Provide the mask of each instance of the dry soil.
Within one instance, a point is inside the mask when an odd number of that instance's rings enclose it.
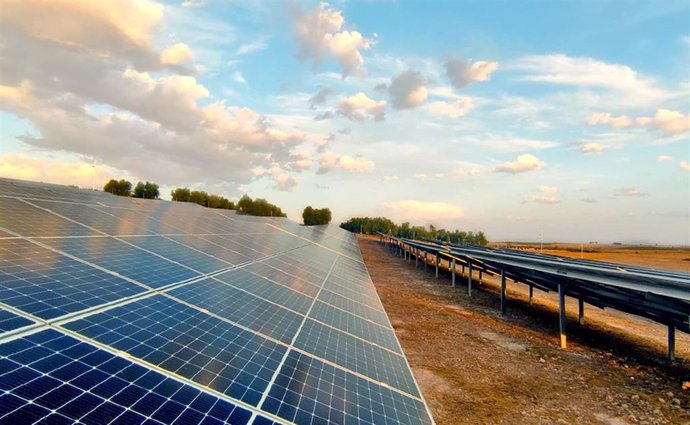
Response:
[[[499,313],[498,282],[490,278],[475,286],[472,297],[468,297],[464,285],[452,289],[447,275],[435,280],[431,266],[426,274],[421,261],[418,268],[388,251],[376,237],[359,238],[361,250],[374,283],[437,424],[690,424],[690,389],[682,390],[683,383],[690,380],[690,337],[677,331],[677,361],[666,361],[666,327],[623,313],[586,306],[585,325],[579,325],[571,312],[577,313],[577,303],[569,303],[568,350],[561,350],[558,345],[556,301],[554,295],[535,291],[534,305],[529,306],[526,287],[508,284],[508,315],[502,318]]]

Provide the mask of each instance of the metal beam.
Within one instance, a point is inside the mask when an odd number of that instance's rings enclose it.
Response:
[[[417,269],[418,265],[419,255],[419,250],[418,248],[414,248],[415,250],[415,266]]]
[[[533,303],[533,289],[534,289],[533,285],[529,285],[529,305],[532,305]]]
[[[472,262],[468,263],[468,296],[470,296],[471,298],[472,292]]]
[[[428,253],[426,250],[424,253],[424,268],[425,272],[427,271],[428,263]]]
[[[584,323],[584,303],[583,299],[578,299],[578,323],[581,325],[585,324]]]
[[[439,277],[439,268],[440,258],[438,253],[436,253],[435,258],[435,276],[437,280]]]
[[[566,327],[566,317],[565,294],[565,289],[564,285],[560,284],[558,285],[559,307],[559,326],[560,342],[560,346],[563,350],[567,348]]]
[[[451,266],[452,282],[452,287],[455,287],[456,275],[456,261],[454,257],[452,260]]]
[[[675,326],[669,324],[668,329],[668,359],[672,361],[675,360]]]
[[[501,315],[504,316],[506,315],[506,281],[505,274],[503,270],[501,270],[501,284],[500,303]]]

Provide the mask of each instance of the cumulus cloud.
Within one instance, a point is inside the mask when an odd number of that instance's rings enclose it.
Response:
[[[659,155],[658,157],[658,161],[673,161],[673,156],[665,155]]]
[[[532,171],[540,169],[544,167],[546,163],[540,160],[536,156],[529,154],[518,155],[515,161],[509,161],[502,164],[495,168],[495,171],[514,174]]]
[[[163,64],[170,65],[176,65],[181,63],[190,62],[192,59],[192,54],[190,48],[186,44],[182,43],[178,43],[174,45],[163,50],[160,56],[160,59]]]
[[[489,79],[491,74],[498,68],[498,62],[484,61],[478,61],[472,62],[467,60],[452,58],[445,59],[445,64],[446,73],[452,84],[457,88],[462,88],[470,85],[476,82],[485,81]]]
[[[371,172],[375,167],[374,162],[360,155],[351,156],[349,155],[340,155],[333,152],[326,152],[321,157],[319,162],[320,166],[316,174],[323,174],[338,169],[350,172]]]
[[[653,117],[638,117],[636,121],[640,126],[650,126],[655,129],[665,133],[670,136],[678,135],[690,131],[690,114],[684,114],[679,111],[675,111],[664,109],[658,109]]]
[[[373,44],[372,40],[366,38],[357,31],[343,30],[345,20],[341,11],[331,7],[326,3],[320,3],[317,7],[309,11],[296,10],[293,14],[293,20],[296,40],[299,46],[298,59],[303,60],[312,60],[317,64],[326,56],[332,57],[338,61],[342,69],[343,78],[359,71],[364,62],[361,51],[366,50]]]
[[[467,114],[474,106],[471,98],[467,97],[462,98],[449,102],[443,101],[431,102],[426,106],[426,110],[433,115],[450,117],[451,118],[458,118]]]
[[[308,170],[311,166],[311,154],[307,151],[302,151],[295,154],[289,156],[294,160],[288,164],[292,169],[302,170]]]
[[[333,94],[334,90],[328,87],[322,87],[319,91],[310,97],[309,101],[311,109],[316,109],[317,106],[325,103],[329,96]]]
[[[612,116],[610,113],[595,113],[590,116],[588,120],[588,124],[593,125],[598,125],[607,124],[614,128],[619,129],[628,127],[632,125],[632,121],[629,117],[625,115],[621,115],[617,117]]]
[[[292,191],[298,185],[297,179],[279,166],[278,165],[274,165],[269,168],[259,167],[253,169],[252,171],[256,177],[268,176],[273,179],[274,184],[273,188],[277,190],[288,192]]]
[[[319,121],[326,120],[333,118],[335,115],[333,111],[326,111],[320,114],[317,114],[314,118],[315,121]]]
[[[147,1],[48,1],[28,0],[4,5],[0,20],[3,31],[3,44],[0,56],[0,107],[31,122],[36,130],[34,134],[21,136],[20,140],[37,148],[86,156],[119,170],[164,184],[182,184],[202,180],[212,180],[242,184],[259,178],[250,170],[250,166],[270,169],[275,166],[285,170],[291,161],[290,152],[307,139],[305,133],[279,128],[266,117],[251,109],[228,105],[224,101],[206,102],[212,94],[192,76],[184,74],[179,65],[169,65],[168,71],[157,73],[166,65],[160,60],[164,53],[153,46],[154,33],[163,26],[163,6]],[[167,62],[177,62],[183,59],[184,48],[178,48]],[[271,175],[287,188],[292,182],[273,171]]]
[[[386,211],[385,216],[390,217],[397,221],[424,221],[449,220],[461,218],[464,213],[462,208],[452,204],[441,202],[429,202],[413,200],[401,200],[399,201],[393,201],[382,203],[381,208]]]
[[[370,99],[367,95],[362,92],[359,92],[352,96],[344,98],[340,101],[337,111],[339,114],[344,116],[353,121],[362,121],[369,117],[377,121],[381,121],[385,119],[385,113],[386,101],[377,101]]]
[[[457,165],[453,173],[459,176],[474,176],[482,174],[488,171],[488,167],[483,165],[471,162],[463,161],[456,161]]]
[[[690,163],[686,161],[681,161],[679,164],[680,169],[686,171],[690,171]]]
[[[399,176],[395,175],[388,175],[384,176],[384,181],[389,182],[397,181],[399,180]]]
[[[419,72],[409,70],[400,74],[394,78],[388,88],[391,99],[392,106],[397,109],[412,109],[422,104],[426,99],[428,95],[428,90],[423,86],[426,82]]]
[[[602,152],[603,151],[603,147],[601,144],[597,143],[585,143],[581,145],[580,145],[579,149],[581,153],[586,154],[595,153],[597,154]]]

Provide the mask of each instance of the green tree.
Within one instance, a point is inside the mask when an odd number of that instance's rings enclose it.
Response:
[[[255,216],[287,217],[287,215],[278,207],[270,203],[264,199],[259,199],[253,200],[248,195],[244,195],[237,203],[237,209],[242,213]]]
[[[331,219],[331,213],[330,209],[326,208],[319,209],[315,209],[308,205],[304,210],[302,216],[304,225],[308,226],[315,225],[324,225],[330,223]]]
[[[191,193],[190,189],[186,188],[177,188],[171,191],[171,197],[173,201],[186,202],[190,202],[190,193]]]
[[[119,180],[112,179],[106,183],[103,189],[104,191],[118,196],[130,196],[132,187],[132,183],[128,181],[123,179]]]
[[[159,187],[157,184],[147,181],[144,183],[140,181],[135,187],[133,192],[133,196],[137,198],[150,199],[159,199]]]

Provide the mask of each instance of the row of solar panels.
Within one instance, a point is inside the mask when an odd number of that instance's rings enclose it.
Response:
[[[0,422],[39,423],[321,423],[433,423],[429,412],[374,288],[353,237],[335,226],[306,228],[282,219],[262,219],[172,202],[121,199],[108,195],[0,179],[0,400]]]
[[[574,259],[508,249],[497,249],[473,246],[460,246],[393,238],[400,243],[436,254],[445,259],[456,258],[458,264],[472,264],[475,269],[498,274],[502,269],[508,278],[536,287],[545,291],[557,291],[560,284],[568,295],[575,297],[600,308],[608,307],[641,316],[675,328],[690,333],[690,273],[654,269],[614,263]]]

